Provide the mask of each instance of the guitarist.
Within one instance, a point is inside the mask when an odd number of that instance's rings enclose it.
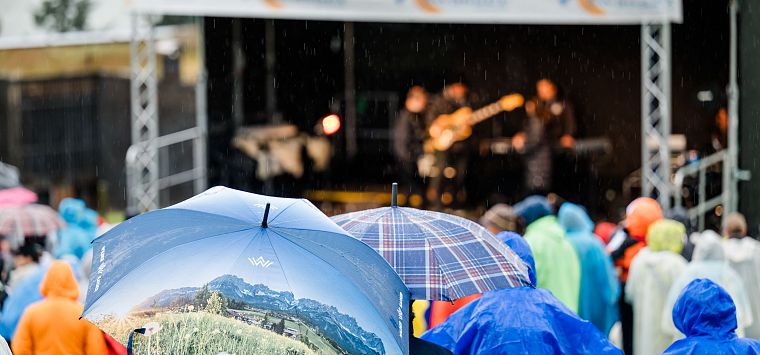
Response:
[[[393,125],[393,151],[397,164],[400,176],[404,185],[411,190],[412,193],[424,195],[424,187],[418,173],[417,164],[417,160],[423,153],[423,147],[424,141],[427,135],[427,118],[426,114],[428,102],[428,95],[424,88],[420,86],[413,86],[408,91],[404,106]]]
[[[469,163],[470,145],[468,141],[456,142],[448,151],[436,151],[434,169],[437,173],[431,178],[427,193],[427,199],[435,206],[450,206],[456,202],[464,202],[466,198],[465,184],[466,172]],[[470,106],[471,102],[467,85],[460,80],[445,86],[440,94],[433,97],[428,108],[426,116],[427,128],[440,115],[451,113],[462,107]]]
[[[572,149],[575,144],[574,135],[576,131],[576,124],[573,109],[569,102],[558,95],[557,85],[549,79],[544,78],[538,81],[536,85],[537,95],[525,104],[525,108],[527,115],[523,125],[523,131],[516,134],[513,138],[513,145],[518,152],[524,153],[525,161],[525,186],[527,194],[551,192],[552,187],[552,179],[554,158],[553,153],[553,147],[559,146],[565,149]]]

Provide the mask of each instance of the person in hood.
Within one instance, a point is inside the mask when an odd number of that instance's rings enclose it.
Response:
[[[690,236],[696,232],[696,229],[691,222],[691,220],[688,216],[686,209],[680,206],[672,208],[664,214],[664,218],[671,219],[677,221],[681,223],[685,226],[686,230],[686,235]],[[684,241],[684,246],[682,250],[681,254],[689,263],[692,259],[694,251],[694,245],[688,236]]]
[[[663,212],[657,201],[648,197],[642,197],[634,200],[627,206],[625,218],[618,229],[612,236],[607,244],[606,250],[611,256],[617,271],[620,284],[621,296],[618,303],[624,352],[628,354],[633,354],[633,310],[625,295],[629,269],[635,257],[646,245],[646,236],[650,225],[663,218]]]
[[[60,258],[66,255],[72,255],[80,259],[91,247],[91,243],[96,236],[98,216],[96,212],[86,207],[85,202],[79,199],[65,198],[59,205],[59,212],[62,218],[67,223],[67,227],[59,231],[59,235],[58,244],[55,249],[55,257]]]
[[[746,288],[746,292],[750,296],[753,324],[745,328],[745,335],[751,338],[760,339],[760,242],[752,238],[747,236],[747,224],[743,215],[739,213],[732,213],[726,216],[724,228],[724,235],[726,238],[723,243],[727,259],[730,266],[739,274]]]
[[[728,292],[735,302],[737,313],[737,332],[740,336],[744,334],[744,329],[751,325],[753,320],[750,303],[743,281],[738,274],[727,262],[720,236],[711,230],[707,230],[699,235],[699,238],[695,238],[695,246],[692,260],[682,274],[674,283],[669,292],[663,312],[663,330],[673,335],[674,339],[681,339],[684,335],[677,330],[670,315],[674,305],[682,290],[692,281],[698,279],[708,279],[716,283]]]
[[[610,329],[618,319],[617,302],[619,295],[619,284],[610,258],[605,252],[603,245],[593,233],[594,223],[582,207],[571,203],[564,203],[558,211],[558,221],[565,231],[568,240],[575,249],[579,259],[581,272],[578,316],[582,318],[588,320],[605,334],[609,334]]]
[[[511,231],[517,233],[522,233],[522,227],[520,218],[514,210],[514,208],[506,204],[499,203],[491,207],[479,220],[479,224],[486,228],[490,232],[495,235],[503,231]]]
[[[686,337],[673,343],[662,353],[669,355],[724,354],[760,354],[760,341],[752,339],[744,339],[738,338],[736,332],[737,324],[736,309],[733,301],[729,293],[715,283],[707,279],[697,279],[690,282],[680,294],[671,314],[674,324]]]
[[[85,320],[80,318],[84,307],[76,301],[79,295],[79,289],[70,265],[62,261],[55,261],[50,266],[40,288],[41,293],[45,299],[28,307],[22,316],[11,344],[14,355],[45,355],[49,354],[86,355],[98,355],[107,353],[106,344],[102,332],[94,325]]]
[[[423,334],[422,339],[441,345],[457,354],[621,354],[593,324],[581,319],[546,290],[526,286],[486,292],[480,299],[474,301],[451,315],[447,321]],[[528,265],[529,275],[532,282],[536,281],[535,267],[530,248],[524,239],[515,233],[504,232],[497,235]]]
[[[13,253],[14,267],[10,274],[6,287],[6,292],[11,296],[15,291],[16,286],[20,284],[26,279],[37,273],[40,268],[40,260],[42,256],[44,247],[44,237],[33,237],[29,238],[25,238],[23,245],[18,250]]]
[[[661,220],[651,225],[648,230],[646,239],[647,245],[636,257],[631,264],[626,287],[625,296],[628,302],[632,305],[634,317],[633,327],[633,354],[641,355],[658,354],[665,350],[674,338],[662,330],[662,311],[669,291],[675,281],[683,272],[686,268],[688,262],[680,255],[686,230],[681,223],[671,220]]]
[[[574,248],[566,238],[564,230],[559,224],[556,217],[552,213],[551,206],[544,196],[531,196],[514,206],[516,213],[522,217],[526,225],[525,241],[529,244],[535,259],[536,273],[539,288],[544,288],[549,290],[573,312],[578,312],[578,306],[580,290],[580,264]]]
[[[604,221],[597,224],[594,229],[594,235],[597,236],[600,241],[606,246],[609,242],[613,234],[617,229],[617,225],[611,222]]]

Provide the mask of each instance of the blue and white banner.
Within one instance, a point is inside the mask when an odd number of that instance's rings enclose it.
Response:
[[[513,23],[536,24],[636,24],[644,22],[682,22],[682,0],[130,0],[135,11],[143,13],[212,16],[351,21],[386,22],[450,23]]]

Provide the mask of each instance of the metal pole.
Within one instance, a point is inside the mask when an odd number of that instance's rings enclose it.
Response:
[[[135,147],[131,155],[132,163],[126,168],[130,171],[127,190],[128,198],[128,214],[134,214],[155,209],[159,206],[158,182],[159,178],[158,161],[158,150],[156,144],[156,139],[158,135],[158,102],[156,68],[156,59],[153,24],[148,16],[134,13],[132,17],[132,27],[130,47],[130,73],[132,132],[132,145]]]
[[[671,154],[669,142],[671,133],[672,112],[671,99],[672,95],[671,78],[671,27],[670,23],[663,23],[661,26],[663,32],[662,37],[662,45],[665,51],[665,58],[661,58],[664,66],[661,72],[661,79],[663,90],[663,97],[660,101],[660,108],[662,112],[662,116],[660,124],[660,134],[663,140],[659,148],[659,152],[662,163],[660,175],[663,181],[658,195],[660,204],[664,210],[670,210],[672,189],[671,177],[672,171]]]
[[[730,60],[729,85],[727,89],[728,103],[728,159],[724,162],[723,173],[723,193],[727,194],[725,200],[726,202],[724,217],[729,213],[737,211],[738,207],[738,178],[737,174],[738,170],[738,130],[739,126],[738,103],[739,98],[738,77],[738,48],[737,43],[738,39],[737,26],[737,13],[738,5],[737,0],[732,0],[729,5],[730,21]]]
[[[194,187],[196,195],[207,188],[207,172],[208,170],[207,163],[207,72],[205,58],[205,31],[204,18],[199,16],[198,21],[197,53],[199,68],[195,91],[196,103],[196,126],[198,130],[198,137],[195,141],[194,156],[194,167],[201,171],[200,177],[196,178]]]
[[[649,176],[651,170],[649,157],[650,151],[648,144],[649,134],[648,135],[649,125],[650,97],[647,90],[647,86],[649,81],[649,48],[646,40],[649,36],[649,31],[646,24],[642,24],[640,37],[641,53],[641,129],[640,133],[641,143],[641,159],[642,163],[641,170],[641,196],[650,196],[652,188]]]
[[[672,186],[671,177],[671,158],[669,140],[671,129],[671,74],[670,67],[671,47],[670,24],[665,22],[660,24],[642,24],[641,31],[642,108],[642,168],[641,172],[642,182],[642,195],[656,197],[664,210],[669,210],[671,205]],[[650,149],[649,145],[650,141],[655,146]]]
[[[268,118],[271,122],[277,124],[282,122],[277,111],[276,82],[275,72],[276,60],[276,42],[275,24],[274,20],[265,20],[265,53],[266,75],[266,87],[265,91],[266,105],[266,113]]]
[[[236,129],[242,126],[244,121],[244,107],[243,84],[243,75],[245,68],[245,55],[241,43],[242,30],[241,25],[242,19],[233,19],[232,36],[232,46],[233,58],[232,69],[233,79],[232,112],[234,128]],[[203,69],[205,72],[205,67]]]
[[[358,152],[357,133],[356,91],[355,78],[355,54],[354,25],[351,21],[344,23],[344,80],[345,112],[346,134],[346,151],[349,159],[354,158]]]

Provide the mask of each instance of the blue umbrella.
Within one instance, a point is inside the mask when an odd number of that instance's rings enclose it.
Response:
[[[134,329],[150,337],[135,337],[135,350],[153,353],[176,354],[242,353],[247,354],[292,353],[406,354],[408,350],[408,289],[386,262],[369,247],[349,236],[307,200],[269,197],[216,187],[174,206],[140,215],[121,224],[94,241],[94,257],[84,316],[123,343],[128,343]]]
[[[454,300],[470,295],[492,290],[530,285],[526,266],[515,253],[489,232],[474,222],[453,215],[396,206],[396,184],[394,184],[392,206],[350,213],[331,217],[334,221],[356,238],[364,242],[383,256],[402,278],[409,289],[413,299],[430,300]]]

